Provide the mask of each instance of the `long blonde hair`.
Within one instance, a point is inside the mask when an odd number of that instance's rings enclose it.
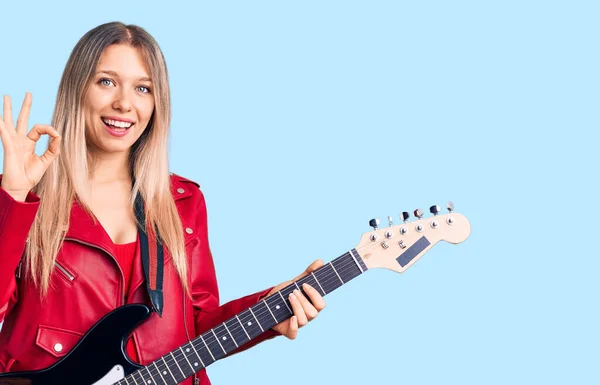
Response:
[[[41,197],[39,210],[29,234],[24,263],[25,270],[39,289],[42,296],[47,294],[56,258],[69,226],[70,209],[74,199],[95,219],[89,205],[90,197],[89,177],[93,164],[93,159],[87,150],[83,102],[102,52],[109,46],[115,44],[127,44],[139,49],[147,61],[154,88],[155,108],[147,128],[131,148],[129,161],[130,171],[135,181],[131,194],[131,209],[138,191],[146,203],[146,220],[149,228],[157,228],[164,245],[172,256],[174,265],[187,292],[187,269],[182,224],[171,193],[167,151],[167,144],[170,119],[170,95],[166,63],[157,42],[143,29],[138,26],[114,22],[101,25],[89,31],[78,41],[68,60],[60,82],[52,124],[62,137],[61,154],[51,165],[33,191]]]

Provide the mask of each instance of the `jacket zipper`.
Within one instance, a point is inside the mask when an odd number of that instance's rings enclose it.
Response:
[[[114,261],[121,276],[121,303],[117,305],[121,306],[125,304],[124,281],[124,276],[122,271],[115,257],[107,250],[97,245],[86,242],[73,238],[64,238],[64,240],[67,240],[75,242],[95,248],[104,252],[111,257],[113,261]]]
[[[61,265],[57,262],[55,262],[55,265],[71,282],[75,280],[75,276],[73,275]]]

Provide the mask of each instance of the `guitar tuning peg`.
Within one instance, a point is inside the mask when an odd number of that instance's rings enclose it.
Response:
[[[430,212],[435,215],[439,215],[438,214],[440,211],[440,206],[436,205],[434,205],[430,207]]]
[[[410,217],[410,214],[407,212],[402,212],[400,218],[404,221],[402,222],[406,223]]]
[[[392,227],[393,225],[393,220],[392,216],[388,216],[389,227]]]
[[[418,218],[419,219],[421,219],[423,217],[424,211],[421,209],[416,209],[414,212],[414,216]]]
[[[377,230],[380,223],[380,220],[378,219],[371,219],[369,222],[369,226],[373,227],[375,231],[376,230]]]
[[[452,213],[454,210],[454,205],[452,201],[449,201],[447,205],[447,208],[450,213]]]

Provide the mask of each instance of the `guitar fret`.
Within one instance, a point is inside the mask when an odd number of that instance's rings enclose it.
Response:
[[[177,360],[174,355],[173,352],[170,352],[170,354],[173,360],[179,369],[179,370],[182,374],[184,380],[187,377],[178,363]]]
[[[191,369],[194,370],[194,368],[189,360],[187,356],[183,350],[181,346],[179,349],[180,349],[183,355],[183,356],[186,360]]]
[[[298,290],[301,291],[301,290],[296,281],[293,281],[293,282]]]
[[[260,323],[256,317],[253,311],[252,312],[252,308],[250,308],[248,309],[254,318],[257,322],[258,325],[263,332],[264,332],[264,330]]]
[[[288,299],[287,302],[289,305],[290,307],[291,305],[291,301],[289,300],[290,296],[294,291],[295,290],[294,285],[291,284],[281,290],[281,292],[283,295],[283,297]],[[293,311],[290,311],[291,314],[293,314]]]
[[[268,307],[272,312],[275,319],[280,320],[285,320],[292,316],[293,312],[289,311],[287,306],[284,301],[282,296],[271,296],[267,298],[266,297],[265,301]]]
[[[201,358],[201,357],[195,348],[193,344],[194,343],[190,343],[191,346],[203,367],[207,367],[206,366]]]
[[[287,302],[285,298],[284,298],[282,293],[280,292],[282,291],[278,291],[279,296],[280,295],[283,302],[287,308],[291,315],[292,314],[293,314],[292,310],[290,308],[287,304]]]
[[[343,285],[345,283],[342,279],[332,263],[333,262],[328,263],[330,264],[333,269],[333,270]]]
[[[340,273],[345,282],[353,279],[362,274],[367,268],[362,261],[362,259],[356,260],[352,254],[348,253],[343,257],[336,260],[332,261],[333,264]],[[358,269],[354,266],[357,265]]]
[[[250,337],[248,333],[244,327],[244,326],[238,316],[236,314],[236,317],[242,328],[246,334],[249,340],[253,339]]]
[[[317,292],[323,296],[326,295],[325,293],[318,283],[315,278],[312,274],[310,274],[305,276],[299,280],[297,281],[303,285],[305,283],[309,285],[314,288]]]
[[[269,312],[275,321],[276,323],[280,323],[279,322],[273,313],[265,300],[263,298],[263,301]]]
[[[247,309],[247,310],[239,314],[239,318],[242,323],[244,328],[247,332],[250,335],[251,339],[256,337],[263,333],[264,329],[257,319],[253,313],[251,309]]]
[[[363,269],[354,255],[353,251],[351,250],[350,249],[349,253],[352,257],[354,261],[359,268],[362,274],[364,271]]]
[[[223,322],[223,324],[225,328],[230,336],[236,347],[240,347],[239,346],[236,341],[235,339],[229,330],[226,324],[226,322]]]
[[[178,381],[174,374],[172,372],[164,356],[162,359],[165,365],[167,370],[171,375],[171,376],[177,384]],[[163,371],[163,374],[166,375],[165,371]]]
[[[127,380],[127,376],[122,379],[125,380],[125,384],[128,385],[129,385],[129,382]]]
[[[160,371],[160,370],[157,365],[155,360],[155,362],[153,362],[154,365],[157,370],[159,375],[164,383],[167,384],[167,383]],[[164,362],[164,359],[163,360]]]
[[[208,346],[205,341],[203,337],[202,336],[201,334],[200,336],[199,336],[206,347],[206,348],[208,351],[213,360],[213,361],[217,361],[216,360]]]
[[[135,376],[136,373],[138,373],[142,381],[142,385],[144,383],[143,378],[141,374],[141,370],[140,370],[133,372],[131,375],[131,377],[134,381],[135,385],[139,385],[139,384],[136,379]]]
[[[223,351],[225,355],[227,354],[226,350],[223,347],[223,346],[219,340],[219,339],[216,334],[214,330],[215,329],[211,329],[211,330],[214,335],[217,342]]]
[[[323,295],[327,294],[326,292],[321,285],[318,280],[315,274],[313,273],[315,272],[311,272],[311,274],[315,280],[315,281],[321,289],[321,290],[323,293]]]
[[[233,317],[226,321],[225,322],[227,328],[235,341],[240,346],[244,345],[246,342],[250,341],[246,332],[243,327],[240,327],[240,323],[236,317]]]
[[[227,355],[237,349],[238,347],[233,339],[223,324],[219,324],[218,326],[213,329],[214,333],[216,337],[219,341]]]
[[[348,271],[348,264],[351,256],[350,254],[346,254],[325,265],[308,275],[297,281],[301,284],[308,283],[319,291],[321,295],[325,295],[333,291],[353,278],[357,276],[352,270]]]
[[[153,381],[148,381],[149,384],[153,382],[156,384],[156,381],[152,375],[150,371],[148,366],[145,367],[149,375],[152,380]]]

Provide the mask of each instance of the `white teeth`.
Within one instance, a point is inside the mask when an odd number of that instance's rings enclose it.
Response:
[[[103,122],[109,125],[121,128],[127,128],[131,127],[132,123],[130,122],[126,122],[109,119],[103,119]]]

